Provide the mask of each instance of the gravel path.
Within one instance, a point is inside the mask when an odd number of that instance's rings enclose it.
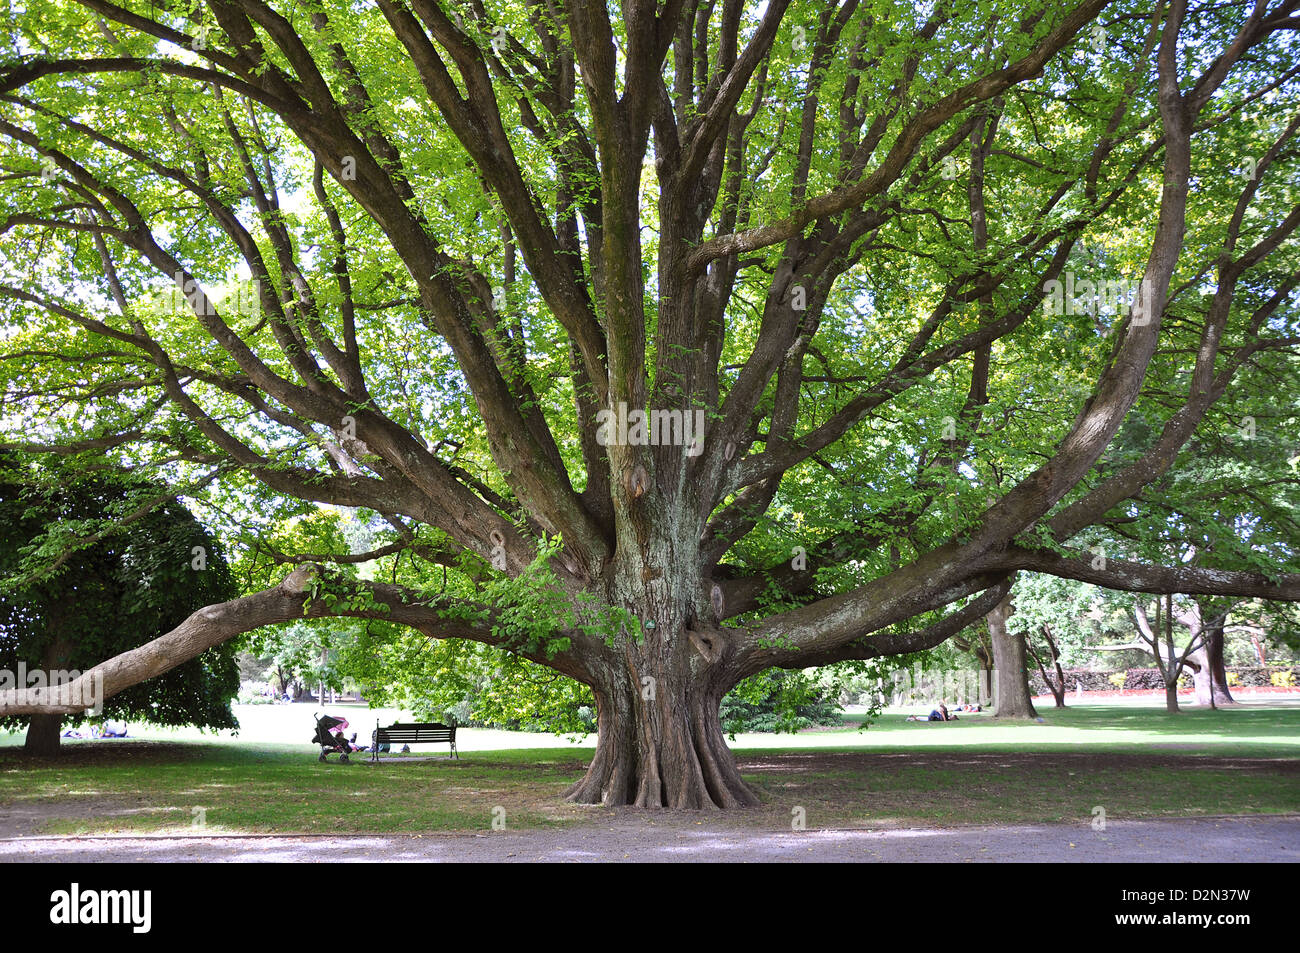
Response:
[[[472,834],[385,835],[379,836],[27,837],[0,839],[0,862],[258,862],[471,861],[475,862],[588,861],[673,862],[1159,862],[1295,862],[1300,860],[1300,815],[1110,822],[1103,833],[1084,825],[1043,825],[994,828],[869,830],[748,831],[682,816],[660,817],[651,822],[642,814],[630,813],[605,822],[562,829]]]

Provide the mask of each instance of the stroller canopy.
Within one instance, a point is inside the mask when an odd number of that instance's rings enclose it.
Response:
[[[323,728],[328,731],[336,730],[343,731],[348,727],[348,721],[344,718],[327,715],[317,718],[318,727]]]

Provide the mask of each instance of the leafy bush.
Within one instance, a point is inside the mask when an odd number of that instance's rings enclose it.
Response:
[[[733,739],[738,732],[747,731],[792,733],[804,728],[841,723],[840,712],[834,696],[835,692],[803,673],[774,670],[746,678],[722,699],[720,714],[724,729]]]

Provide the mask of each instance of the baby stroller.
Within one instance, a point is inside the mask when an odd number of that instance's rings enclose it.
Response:
[[[327,715],[322,716],[318,714],[314,716],[316,720],[316,732],[311,742],[321,747],[318,762],[326,762],[329,754],[336,751],[340,753],[339,762],[349,763],[349,753],[356,749],[343,737],[343,732],[348,726],[348,721],[343,718]]]

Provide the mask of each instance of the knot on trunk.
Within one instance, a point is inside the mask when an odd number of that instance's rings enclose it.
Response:
[[[725,638],[720,631],[702,631],[691,629],[686,630],[691,643],[705,660],[712,665],[721,659],[726,643]]]
[[[284,591],[291,594],[301,594],[307,592],[313,581],[320,573],[319,567],[312,563],[302,563],[280,583],[280,588]]]
[[[645,494],[647,489],[649,480],[648,475],[644,467],[638,464],[632,471],[628,479],[628,488],[629,496],[634,500],[638,499]]]

